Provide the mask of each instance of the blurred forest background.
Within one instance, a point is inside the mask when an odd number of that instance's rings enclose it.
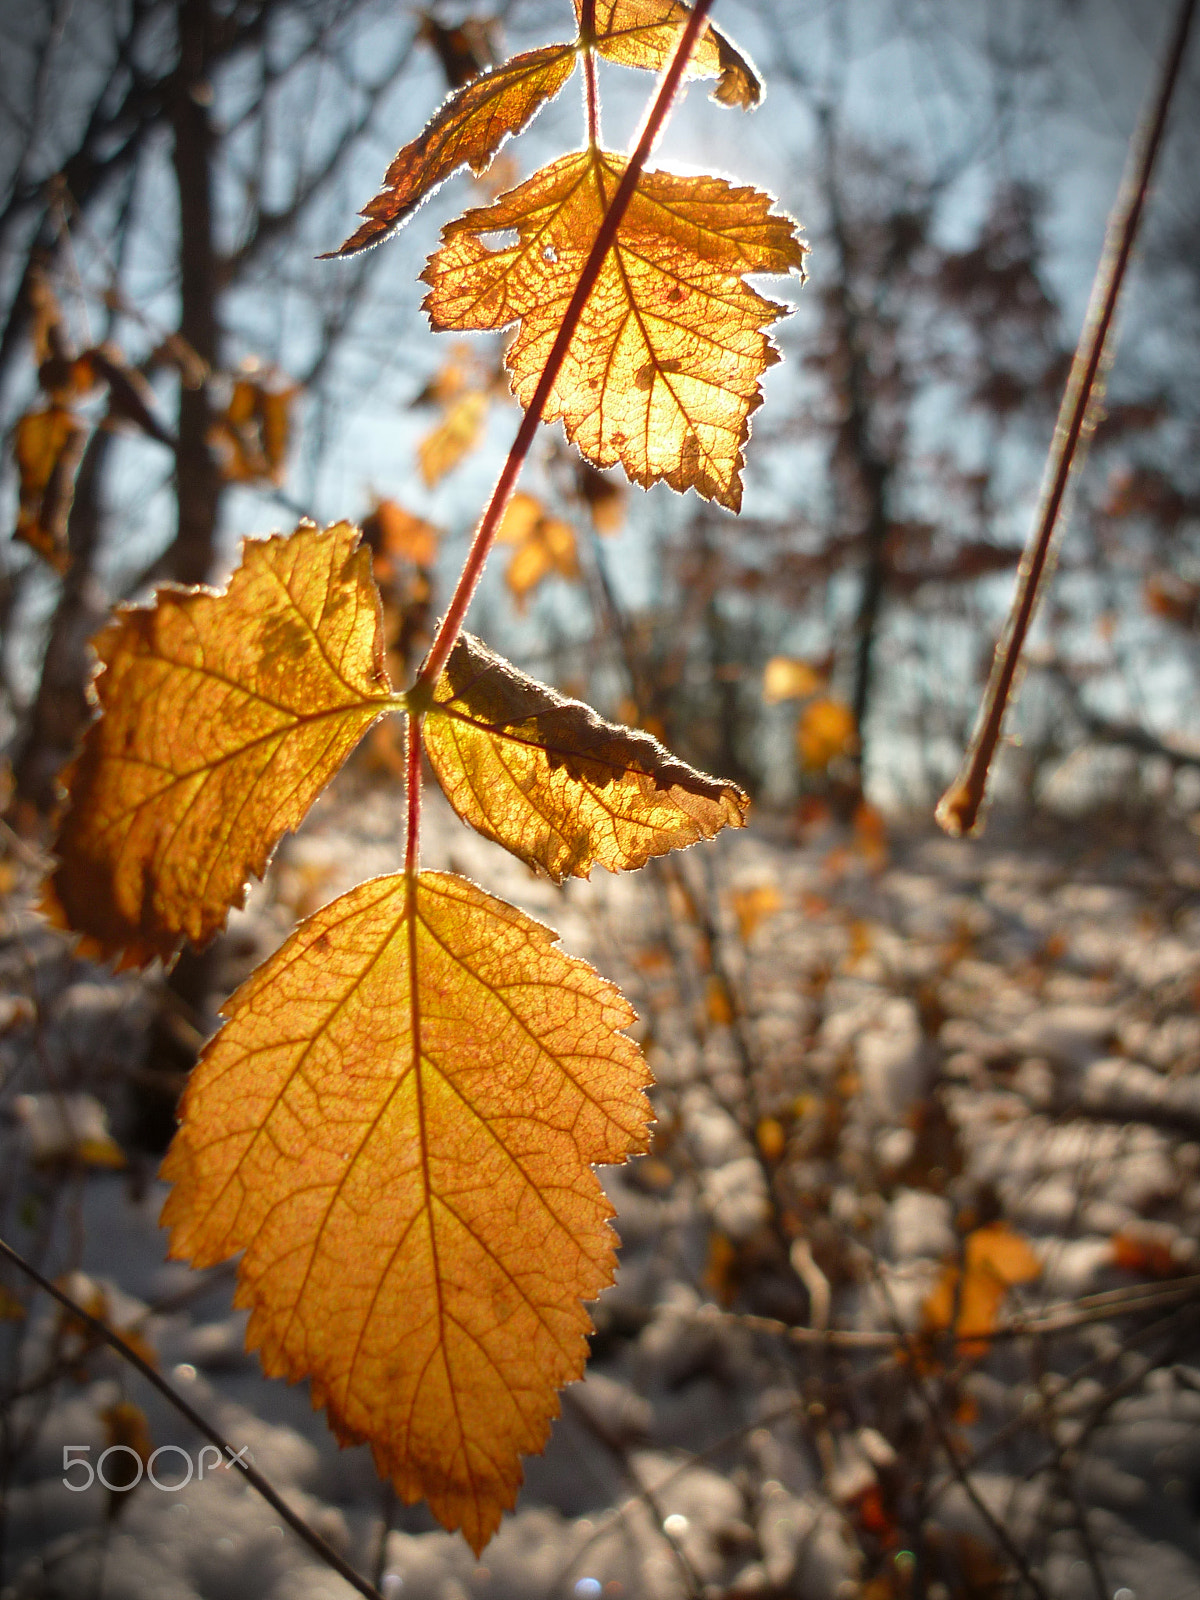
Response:
[[[1168,20],[1167,6],[1093,0],[1040,4],[729,4],[721,22],[761,65],[769,95],[752,117],[712,117],[697,88],[676,115],[659,158],[753,177],[803,222],[813,276],[779,335],[786,351],[755,427],[741,518],[659,490],[646,496],[582,471],[547,429],[507,575],[495,561],[474,625],[522,664],[645,722],[684,755],[779,805],[806,791],[860,786],[890,808],[924,808],[955,769],[1037,492],[1046,443],[1137,107]],[[416,275],[442,221],[479,195],[457,178],[389,246],[346,263],[314,259],[344,238],[391,155],[448,88],[502,53],[556,35],[566,25],[548,4],[512,4],[496,16],[428,15],[360,0],[115,5],[5,7],[0,111],[4,178],[0,422],[25,428],[27,508],[18,521],[10,450],[7,511],[19,534],[2,552],[0,722],[20,803],[43,812],[84,717],[85,642],[112,600],[144,594],[154,579],[220,580],[243,536],[288,526],[298,517],[363,520],[383,500],[429,525],[390,536],[393,597],[438,611],[514,424],[495,341],[427,338]],[[1106,412],[1076,497],[1052,607],[1042,621],[1006,766],[1007,792],[1077,802],[1142,784],[1194,794],[1197,469],[1200,189],[1186,152],[1196,130],[1195,60],[1184,78],[1135,277],[1126,296]],[[552,107],[477,186],[492,194],[580,135],[572,95]],[[644,89],[636,73],[605,73],[607,137],[619,147],[632,134]],[[410,614],[402,647],[414,661],[426,622]]]
[[[752,115],[706,105],[700,84],[679,105],[657,159],[768,187],[802,224],[812,251],[749,444],[742,515],[596,473],[544,428],[470,616],[471,627],[527,671],[655,733],[690,762],[741,782],[757,800],[751,832],[621,880],[552,890],[510,865],[499,886],[621,979],[658,1081],[654,1151],[606,1180],[625,1244],[620,1282],[597,1307],[593,1362],[514,1516],[481,1561],[379,1489],[361,1451],[339,1457],[299,1396],[257,1378],[225,1276],[163,1269],[155,1172],[181,1084],[222,998],[301,916],[362,875],[398,865],[401,766],[390,731],[380,729],[226,936],[164,978],[92,970],[30,910],[60,772],[88,721],[89,642],[116,601],[144,599],[163,580],[222,583],[244,537],[345,518],[363,524],[384,594],[394,682],[412,677],[517,424],[496,339],[433,337],[417,276],[443,222],[580,140],[583,117],[568,92],[479,180],[455,177],[380,249],[328,262],[393,157],[454,85],[573,26],[568,0],[421,9],[371,0],[0,0],[0,473],[0,878],[0,1219],[2,1231],[220,1416],[386,1595],[915,1600],[1187,1600],[1200,1592],[1200,1079],[1200,826],[1200,47],[1193,37],[1118,327],[1115,359],[997,775],[997,827],[983,845],[929,840],[929,812],[960,762],[1004,616],[1128,140],[1175,15],[1165,0],[719,0],[714,20],[756,61],[768,93]],[[220,1479],[188,1488],[189,1524],[159,1496],[65,1495],[60,1446],[189,1438],[96,1344],[7,1275],[0,1279],[0,1594],[299,1599],[349,1591],[273,1542],[282,1531]],[[649,80],[602,68],[606,140],[629,143]],[[496,881],[476,841],[430,806],[427,858]]]

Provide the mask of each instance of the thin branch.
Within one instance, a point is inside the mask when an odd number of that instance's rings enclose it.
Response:
[[[140,1355],[115,1332],[44,1276],[4,1240],[0,1238],[0,1254],[86,1326],[94,1336],[106,1343],[128,1362],[200,1433],[218,1448],[277,1513],[318,1556],[368,1600],[383,1600],[378,1590],[364,1579],[301,1517],[297,1514],[259,1471],[241,1459],[221,1433],[203,1417]]]
[[[1080,460],[1096,419],[1093,401],[1100,394],[1106,342],[1141,219],[1197,1],[1182,0],[1175,30],[1150,102],[1132,142],[1127,174],[1115,201],[1085,320],[1062,400],[1049,455],[1040,506],[1022,564],[1009,620],[997,651],[977,727],[957,777],[943,795],[935,813],[938,824],[955,837],[974,831],[985,796],[989,773],[1014,688],[1024,643],[1050,569],[1055,537],[1073,467]]]

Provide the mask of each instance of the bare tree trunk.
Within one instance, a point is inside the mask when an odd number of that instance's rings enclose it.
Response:
[[[210,113],[214,21],[211,0],[178,0],[179,60],[169,102],[174,139],[173,161],[179,200],[180,334],[211,371],[219,365],[218,261],[213,228],[213,181],[215,138]],[[134,1136],[145,1149],[162,1151],[173,1133],[179,1084],[196,1059],[196,1044],[216,1019],[207,1015],[216,978],[218,942],[201,951],[185,950],[172,970],[150,1035],[146,1064],[135,1108]],[[212,572],[223,482],[208,443],[212,411],[207,385],[180,391],[176,469],[177,529],[161,566],[167,575],[187,584],[203,583]]]
[[[866,724],[874,681],[874,652],[888,577],[887,540],[889,521],[888,499],[890,466],[876,451],[871,436],[871,411],[867,356],[853,284],[854,253],[841,206],[832,120],[828,114],[822,120],[824,174],[831,236],[837,256],[837,273],[830,291],[845,357],[841,398],[846,407],[837,448],[854,479],[854,499],[858,507],[864,550],[861,590],[854,631],[855,654],[851,701],[859,736],[858,787],[861,792]]]
[[[179,61],[171,91],[170,109],[174,138],[173,160],[179,199],[180,239],[180,335],[212,370],[219,362],[218,293],[218,261],[214,238],[212,194],[215,138],[210,117],[213,22],[211,0],[178,0]],[[207,386],[181,389],[176,476],[177,532],[163,564],[171,576],[185,583],[202,583],[209,577],[214,558],[222,481],[208,444],[212,413]]]

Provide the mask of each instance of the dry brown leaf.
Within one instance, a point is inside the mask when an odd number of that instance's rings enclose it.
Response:
[[[564,521],[550,515],[535,497],[519,491],[511,499],[496,534],[497,541],[517,546],[506,570],[506,583],[522,609],[530,593],[548,576],[557,575],[569,582],[579,581],[580,576],[574,530]]]
[[[797,723],[796,733],[797,749],[803,767],[810,771],[823,771],[836,759],[853,753],[858,749],[857,727],[852,709],[842,701],[826,698],[811,701],[802,711]]]
[[[360,213],[366,220],[333,255],[348,256],[378,243],[402,225],[428,195],[460,167],[468,164],[476,177],[485,171],[504,140],[524,129],[540,109],[560,92],[575,68],[576,54],[574,45],[556,44],[519,55],[453,92],[418,137],[399,151],[385,174],[384,187]]]
[[[488,395],[478,390],[468,390],[459,395],[448,407],[442,420],[418,445],[418,462],[424,484],[431,489],[468,453],[477,446],[481,438],[488,405]]]
[[[163,1212],[174,1256],[204,1267],[243,1250],[236,1303],[252,1310],[247,1336],[268,1374],[311,1379],[314,1404],[324,1406],[342,1443],[369,1441],[378,1467],[406,1503],[425,1496],[437,1518],[481,1550],[522,1481],[519,1455],[542,1449],[558,1407],[555,1390],[583,1373],[590,1320],[582,1307],[613,1280],[615,1238],[606,1220],[612,1212],[591,1163],[620,1161],[647,1146],[647,1072],[637,1047],[622,1032],[634,1015],[619,993],[588,966],[554,948],[552,931],[455,875],[422,873],[413,900],[404,875],[368,881],[316,914],[225,1005],[228,1023],[206,1050],[184,1093],[182,1124],[162,1169],[175,1186]]]
[[[825,685],[826,677],[810,663],[802,659],[776,655],[767,662],[763,676],[763,699],[766,704],[775,704],[791,698],[806,698],[817,693]]]
[[[637,869],[653,856],[712,837],[725,825],[742,827],[749,800],[735,784],[702,774],[675,758],[648,734],[604,721],[591,708],[527,677],[470,634],[462,634],[439,681],[424,726],[425,747],[437,779],[458,814],[473,827],[558,882],[571,875],[586,876],[597,863],[611,871]]]
[[[569,439],[599,468],[619,463],[643,488],[662,478],[680,492],[690,487],[735,511],[740,507],[742,454],[751,414],[762,401],[759,378],[780,356],[763,329],[788,311],[747,286],[744,274],[803,272],[804,248],[791,218],[772,212],[770,195],[713,177],[644,172],[599,274],[543,412],[544,421],[562,420]],[[488,207],[475,209],[443,228],[443,243],[422,274],[431,291],[423,303],[436,329],[493,330],[520,322],[505,357],[517,398],[528,407],[605,211],[625,170],[625,158],[590,148],[561,158]],[[486,239],[515,229],[519,242],[491,249]]]
[[[596,46],[600,54],[624,65],[660,72],[670,61],[690,11],[677,0],[598,0],[595,9]],[[694,49],[685,74],[692,79],[719,78],[712,97],[720,103],[749,110],[758,106],[764,88],[755,68],[726,35],[708,23]],[[577,21],[582,18],[582,0],[575,0]]]
[[[69,410],[56,404],[42,410],[23,414],[14,431],[14,453],[20,477],[18,518],[13,536],[28,545],[58,572],[63,573],[69,563],[67,527],[75,486],[75,476],[88,432]]]
[[[261,875],[280,836],[296,826],[367,728],[390,704],[383,666],[378,596],[357,530],[344,523],[323,531],[303,523],[293,536],[248,542],[227,591],[161,589],[153,606],[124,609],[94,643],[102,666],[93,687],[101,712],[65,779],[70,801],[54,847],[59,864],[47,887],[44,907],[56,922],[83,935],[82,950],[103,959],[125,952],[123,966],[172,955],[185,937],[202,944],[221,927],[230,908],[243,904],[249,874]]]

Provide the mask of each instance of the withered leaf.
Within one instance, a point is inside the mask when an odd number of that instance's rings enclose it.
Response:
[[[123,966],[172,955],[185,937],[202,944],[221,927],[230,908],[243,904],[248,875],[261,875],[280,836],[296,826],[370,724],[388,707],[390,690],[383,669],[378,594],[371,576],[370,554],[347,523],[323,531],[303,523],[293,536],[248,542],[226,592],[163,588],[150,607],[125,608],[94,642],[101,665],[93,689],[101,714],[88,730],[81,754],[64,776],[69,802],[54,848],[59,863],[46,889],[44,908],[56,922],[83,935],[81,950],[103,959],[124,951]]]
[[[366,219],[332,256],[350,256],[379,242],[403,224],[427,196],[459,168],[467,164],[477,176],[483,173],[506,138],[523,130],[541,108],[559,93],[575,69],[575,46],[559,44],[518,55],[451,94],[417,139],[402,148],[389,166],[382,191],[359,213]]]
[[[590,708],[524,675],[470,634],[462,634],[439,681],[424,726],[424,745],[438,780],[457,813],[475,829],[560,883],[568,875],[587,876],[595,863],[613,871],[639,868],[651,857],[713,837],[724,825],[742,827],[749,802],[737,785],[702,774],[671,755],[652,735],[604,721]]]
[[[446,1528],[460,1528],[478,1553],[515,1499],[522,1475],[519,1456],[544,1447],[561,1385],[582,1375],[590,1322],[583,1306],[613,1280],[611,1207],[591,1167],[646,1149],[648,1074],[636,1045],[619,1031],[634,1019],[627,1002],[586,964],[555,949],[553,932],[458,876],[426,871],[412,887],[402,874],[366,882],[314,915],[225,1005],[228,1023],[204,1052],[183,1096],[182,1123],[162,1169],[175,1186],[163,1212],[173,1255],[206,1267],[242,1250],[236,1304],[252,1309],[247,1336],[269,1375],[308,1378],[342,1443],[370,1442],[377,1465],[406,1503],[423,1496]]]
[[[596,47],[601,55],[627,66],[661,71],[670,60],[690,11],[680,0],[597,0],[595,9]],[[705,27],[687,67],[688,78],[719,78],[712,97],[722,104],[749,110],[759,105],[764,88],[754,66],[720,30],[710,23]],[[574,0],[577,19],[582,19],[582,0]]]
[[[23,414],[14,430],[14,452],[19,474],[19,511],[14,536],[29,546],[60,574],[68,566],[67,525],[74,494],[75,479],[88,431],[68,408],[54,404],[44,409]]]
[[[620,463],[644,487],[662,478],[680,492],[690,487],[735,511],[740,507],[742,452],[751,413],[762,402],[758,379],[780,356],[763,330],[788,310],[750,289],[745,273],[802,273],[805,248],[790,217],[773,212],[770,195],[714,177],[644,172],[582,315],[544,410],[544,421],[562,420],[568,436],[597,467]],[[421,275],[431,288],[423,304],[437,329],[498,329],[518,320],[520,326],[505,355],[515,394],[528,407],[594,238],[625,168],[625,158],[590,148],[561,158],[488,207],[471,210],[443,230],[443,244]],[[518,243],[490,248],[486,237],[515,229]]]

